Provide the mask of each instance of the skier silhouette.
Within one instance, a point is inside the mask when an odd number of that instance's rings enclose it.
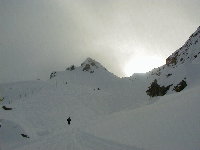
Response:
[[[71,121],[71,120],[70,116],[67,120],[68,124],[69,126]]]

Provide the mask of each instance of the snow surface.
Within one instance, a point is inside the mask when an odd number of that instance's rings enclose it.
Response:
[[[93,69],[93,74],[87,71],[83,71],[84,66],[76,67],[75,70],[67,70],[63,72],[56,72],[53,78],[45,82],[40,81],[22,82],[0,85],[1,92],[1,96],[6,98],[1,102],[1,106],[5,106],[14,109],[10,110],[5,110],[0,107],[0,122],[1,126],[0,131],[0,147],[3,149],[92,149],[97,146],[99,146],[95,149],[133,149],[133,147],[107,141],[86,133],[84,133],[84,128],[87,127],[89,122],[121,110],[137,108],[147,104],[149,98],[145,93],[147,83],[141,80],[133,81],[126,79],[122,79],[117,77],[99,65],[98,67]],[[72,122],[69,127],[66,120],[70,115]],[[31,138],[25,138],[20,135],[25,134]]]
[[[91,123],[88,128],[89,133],[98,137],[116,142],[127,145],[134,146],[142,149],[155,150],[167,150],[171,149],[182,150],[196,150],[200,148],[200,115],[199,110],[200,106],[199,95],[200,87],[190,89],[178,94],[174,94],[163,97],[153,104],[149,105],[136,109],[127,111],[123,111],[119,112],[113,114],[95,122]]]
[[[200,46],[198,41],[200,41],[200,28],[195,32],[184,45],[169,57],[177,57],[177,62],[173,65],[164,65],[145,74],[135,74],[128,78],[120,78],[111,73],[99,63],[90,58],[86,59],[79,67],[72,66],[63,71],[52,73],[48,81],[29,81],[13,83],[0,84],[0,150],[47,150],[63,149],[72,150],[167,150],[171,149],[176,150],[196,150],[200,149],[200,97],[199,93],[200,89],[200,57],[196,54],[200,54]],[[146,94],[146,90],[155,79],[157,80],[159,85],[167,86],[172,84],[166,95],[162,97],[151,98]],[[177,93],[172,89],[183,80],[187,81],[187,87],[182,91]],[[67,118],[70,116],[72,120],[70,127],[67,123]],[[13,110],[4,110],[3,105]],[[29,138],[23,137],[22,134],[28,136]],[[184,58],[184,62],[179,59]]]

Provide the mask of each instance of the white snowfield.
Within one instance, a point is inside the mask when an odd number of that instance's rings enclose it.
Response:
[[[106,70],[101,65],[97,68],[94,68],[94,72],[82,71],[83,67],[79,67],[72,71],[68,70],[63,72],[56,72],[56,76],[46,82],[38,81],[26,82],[0,85],[1,95],[6,98],[1,103],[1,107],[5,106],[13,110],[5,110],[0,107],[0,122],[1,126],[0,131],[0,146],[2,150],[17,149],[86,149],[131,149],[135,146],[129,146],[105,140],[94,136],[84,132],[85,127],[87,127],[90,121],[93,121],[118,111],[140,107],[148,103],[147,99],[150,98],[145,94],[146,85],[146,81],[133,81],[126,79],[122,79],[115,76]],[[72,120],[70,127],[67,123],[67,118],[70,116]],[[22,137],[21,134],[28,135],[29,138]],[[95,62],[97,66],[99,64]]]
[[[0,84],[0,150],[85,150],[200,150],[200,144],[200,66],[199,61],[200,47],[198,42],[200,31],[200,27],[189,40],[192,44],[187,48],[188,55],[186,57],[184,52],[184,48],[177,52],[182,55],[173,54],[177,59],[176,65],[164,65],[145,74],[135,74],[128,78],[119,78],[108,71],[99,63],[89,58],[78,67],[72,66],[61,72],[53,72],[48,81],[29,81],[4,84]],[[147,95],[146,91],[151,84],[156,79],[159,85],[164,86],[172,85],[165,96],[151,98]],[[180,92],[175,92],[173,88],[183,80],[187,82],[187,86]],[[67,124],[67,117],[71,117],[71,125]],[[180,63],[183,55],[185,63]]]
[[[180,150],[196,150],[200,149],[200,97],[199,95],[200,87],[195,87],[178,94],[172,94],[161,98],[153,104],[142,107],[137,109],[115,113],[93,123],[88,127],[88,133],[94,135],[103,139],[111,140],[118,143],[131,146],[135,146],[142,149],[153,150],[167,150],[171,149]]]

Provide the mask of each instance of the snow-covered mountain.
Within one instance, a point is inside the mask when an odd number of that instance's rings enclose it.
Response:
[[[0,116],[1,120],[0,137],[1,141],[0,142],[2,149],[13,149],[19,146],[28,144],[34,145],[33,143],[44,140],[44,138],[50,138],[59,133],[65,132],[73,135],[76,129],[82,129],[86,127],[89,121],[92,121],[102,117],[119,111],[136,108],[148,104],[147,98],[149,98],[144,92],[146,88],[146,82],[142,80],[132,81],[126,79],[122,79],[107,71],[100,63],[88,57],[80,66],[76,67],[72,65],[65,70],[59,72],[55,71],[50,74],[50,78],[47,82],[38,81],[20,82],[0,85],[1,95],[4,99],[1,102]],[[72,124],[69,128],[66,122],[67,116],[70,116],[72,120]],[[23,137],[22,134],[26,135],[30,138]]]
[[[155,96],[161,96],[166,94],[167,93],[179,92],[183,90],[183,89],[188,86],[190,87],[195,85],[193,84],[200,84],[198,83],[197,83],[200,76],[199,72],[200,68],[199,61],[200,63],[200,26],[189,38],[183,46],[177,50],[171,55],[166,59],[166,64],[162,66],[152,70],[148,73],[147,72],[148,78],[148,80],[152,80],[152,85],[153,87],[148,88],[150,89],[147,93],[151,95],[152,93]],[[157,92],[155,92],[155,91],[157,87]],[[162,87],[164,88],[159,88]],[[151,94],[149,93],[152,92]]]
[[[198,28],[189,38],[182,47],[177,50],[170,56],[166,59],[166,65],[169,66],[174,66],[174,67],[178,66],[182,64],[191,63],[198,63],[199,65],[199,60],[200,60],[199,56],[200,52],[200,27],[198,27]]]
[[[4,84],[0,84],[0,149],[4,150],[21,149],[25,150],[30,149],[53,150],[57,149],[96,150],[153,150],[174,149],[178,150],[191,149],[199,149],[200,133],[199,117],[200,97],[198,93],[200,86],[200,66],[199,62],[200,58],[200,26],[195,33],[191,35],[188,41],[179,49],[166,59],[166,64],[145,74],[135,74],[128,78],[119,78],[109,71],[98,62],[91,58],[88,58],[79,66],[70,65],[65,71],[55,71],[50,74],[49,80],[45,81],[30,81]],[[70,127],[66,122],[69,115],[72,121]]]

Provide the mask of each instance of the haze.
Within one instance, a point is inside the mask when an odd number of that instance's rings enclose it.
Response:
[[[72,64],[78,65],[88,57],[93,58],[98,61],[110,71],[121,77],[125,76],[129,76],[137,72],[146,72],[165,63],[165,59],[173,52],[180,47],[197,28],[200,24],[200,0],[104,0],[33,0],[0,0],[0,83],[25,80],[35,80],[39,78],[45,80],[49,79],[49,74],[55,70],[62,71],[68,66]]]

